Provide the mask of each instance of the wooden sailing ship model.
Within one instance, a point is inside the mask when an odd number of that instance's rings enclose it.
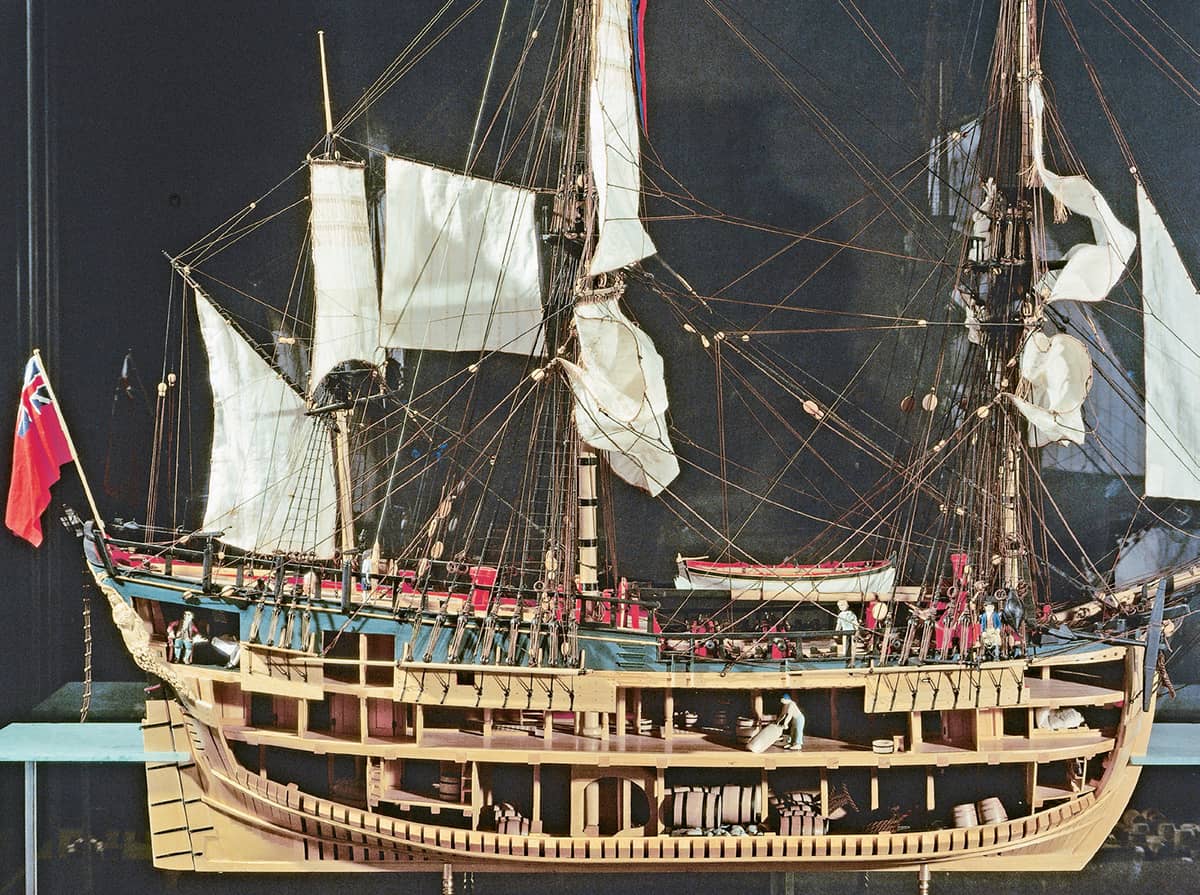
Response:
[[[165,685],[147,702],[147,747],[190,752],[191,762],[146,768],[155,866],[191,870],[528,870],[637,872],[682,869],[1078,869],[1097,851],[1128,801],[1150,733],[1167,579],[1073,603],[1052,593],[1031,460],[1040,444],[1082,439],[1087,350],[1053,326],[1052,302],[1099,300],[1121,277],[1136,241],[1086,179],[1055,175],[1044,160],[1044,105],[1033,0],[1002,0],[983,127],[973,219],[953,266],[971,343],[944,355],[961,367],[951,400],[930,385],[908,457],[891,457],[872,517],[879,555],[832,570],[876,576],[841,589],[778,587],[766,603],[727,605],[699,625],[689,620],[688,595],[631,585],[610,567],[607,472],[657,497],[678,475],[661,354],[628,312],[627,289],[666,288],[638,268],[656,249],[639,215],[642,179],[637,96],[637,3],[582,0],[564,9],[552,42],[558,58],[521,134],[530,160],[513,184],[383,154],[344,138],[332,120],[309,165],[311,330],[279,322],[273,350],[264,348],[210,294],[207,260],[256,229],[253,205],[172,263],[198,316],[215,408],[207,501],[200,524],[161,540],[155,527],[88,527],[86,559],[136,662]],[[1142,265],[1164,307],[1183,270],[1143,190]],[[1054,201],[1092,222],[1095,240],[1048,262],[1043,219]],[[801,749],[749,740],[790,701],[805,717]],[[712,352],[756,349],[700,313],[683,328]],[[839,408],[796,390],[803,419],[839,432]],[[804,615],[842,598],[861,607],[853,624]],[[1155,482],[1196,484],[1187,452]],[[205,662],[192,636],[193,622],[222,648],[221,661]],[[716,568],[717,577],[779,568],[745,557]],[[173,383],[163,380],[161,425],[169,428]],[[1178,571],[1175,594],[1193,585],[1200,570]],[[1095,623],[1120,615],[1121,636]],[[703,304],[683,281],[678,298]],[[384,174],[385,198],[366,184]]]

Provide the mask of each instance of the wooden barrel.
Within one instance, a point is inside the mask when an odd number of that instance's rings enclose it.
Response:
[[[680,791],[676,790],[672,798],[672,825],[677,828],[692,828],[711,829],[720,825],[721,817],[721,796],[719,790],[700,790]]]
[[[741,716],[737,718],[736,727],[737,742],[741,745],[747,745],[753,737],[757,727],[757,720],[751,717]]]
[[[761,790],[759,786],[724,785],[720,789],[721,820],[723,824],[751,824],[758,823],[762,820],[761,799]]]
[[[457,765],[443,766],[437,786],[440,800],[456,803],[460,802],[460,771]]]
[[[779,834],[786,836],[805,836],[824,835],[826,831],[826,819],[820,816],[798,812],[780,815],[779,824]]]
[[[727,730],[729,722],[729,713],[727,708],[719,706],[711,712],[711,727],[720,730]]]
[[[995,824],[1004,822],[1008,820],[1007,814],[999,798],[995,797],[989,797],[978,802],[978,814],[980,821],[984,824]]]
[[[766,725],[751,738],[747,745],[748,750],[755,753],[762,753],[773,746],[782,734],[783,730],[782,726],[776,722],[772,722]]]
[[[977,826],[979,822],[975,804],[973,803],[965,803],[954,806],[953,811],[953,823],[956,828],[961,828]]]

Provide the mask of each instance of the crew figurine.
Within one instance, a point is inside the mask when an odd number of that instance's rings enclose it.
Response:
[[[994,601],[989,600],[985,605],[984,611],[980,617],[981,645],[986,659],[996,659],[999,655],[1001,644],[1001,635],[1002,621]]]
[[[838,656],[847,657],[849,665],[854,663],[854,657],[855,636],[859,625],[858,619],[854,612],[850,610],[848,600],[838,600],[837,607],[839,611],[835,621],[835,631],[838,638]]]
[[[803,736],[805,721],[805,717],[798,705],[793,701],[791,695],[786,693],[781,696],[781,711],[775,722],[783,726],[783,732],[787,734],[787,742],[783,748],[789,750],[801,750],[803,746]]]
[[[199,629],[194,621],[194,613],[190,610],[185,610],[181,619],[170,623],[167,628],[167,638],[169,652],[174,662],[192,663],[193,647],[199,636]]]

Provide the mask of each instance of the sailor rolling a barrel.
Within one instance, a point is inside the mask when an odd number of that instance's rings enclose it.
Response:
[[[805,716],[798,705],[788,693],[781,695],[781,711],[775,722],[783,727],[783,731],[787,736],[787,742],[784,748],[788,750],[800,750],[803,746],[803,734],[805,722]]]

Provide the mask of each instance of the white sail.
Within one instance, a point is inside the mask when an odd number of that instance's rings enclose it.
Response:
[[[386,165],[387,196],[385,252],[381,318],[382,344],[387,347],[457,351],[498,351],[528,355],[542,352],[542,307],[538,244],[533,191],[454,173],[404,159],[388,157]]]
[[[662,359],[648,336],[621,312],[617,298],[602,301],[577,303],[573,312],[579,340],[578,364],[560,360],[576,400],[574,415],[579,436],[590,446],[605,451],[612,470],[624,480],[656,496],[679,474],[679,465],[667,432],[666,413],[668,406]]]
[[[1082,407],[1091,385],[1091,359],[1085,345],[1074,337],[1061,333],[1050,336],[1034,331],[1023,348],[1020,365],[1022,378],[1029,390],[1027,397],[1012,396],[1014,403],[1031,424],[1029,435],[1030,443],[1038,447],[1061,440],[1082,444],[1084,439]]]
[[[631,4],[626,0],[600,0],[594,7],[592,69],[589,81],[588,135],[590,164],[597,193],[599,233],[588,271],[592,276],[622,268],[654,253],[656,249],[639,218],[641,183],[639,132],[636,101],[633,90],[631,28]]]
[[[1094,436],[1094,444],[1079,446],[1069,443],[1049,444],[1041,455],[1041,467],[1063,472],[1144,476],[1145,429],[1141,419],[1141,401],[1128,373],[1088,304],[1065,303],[1060,310],[1072,332],[1080,333],[1089,350],[1093,365],[1093,382],[1082,409],[1086,427]]]
[[[348,360],[378,361],[379,331],[379,304],[374,255],[368,223],[363,165],[354,163],[315,160],[310,163],[312,216],[311,222],[315,301],[312,359],[309,387],[310,395],[333,366]]]
[[[1045,166],[1043,156],[1044,111],[1045,105],[1039,80],[1035,78],[1029,87],[1032,116],[1032,145],[1034,166],[1047,190],[1069,210],[1088,218],[1092,226],[1095,244],[1079,244],[1066,251],[1066,265],[1059,270],[1049,271],[1036,286],[1047,302],[1061,300],[1098,301],[1104,298],[1120,278],[1136,244],[1135,234],[1118,221],[1101,193],[1083,176],[1061,176],[1049,171]]]
[[[1200,297],[1167,230],[1142,185],[1137,184],[1142,251],[1146,417],[1146,461],[1145,494],[1200,501],[1200,332]]]
[[[332,555],[335,507],[329,434],[312,418],[305,416],[305,401],[247,343],[197,289],[196,306],[209,363],[209,377],[213,393],[214,417],[208,500],[203,521],[204,529],[223,531],[223,542],[247,550],[298,552]]]

